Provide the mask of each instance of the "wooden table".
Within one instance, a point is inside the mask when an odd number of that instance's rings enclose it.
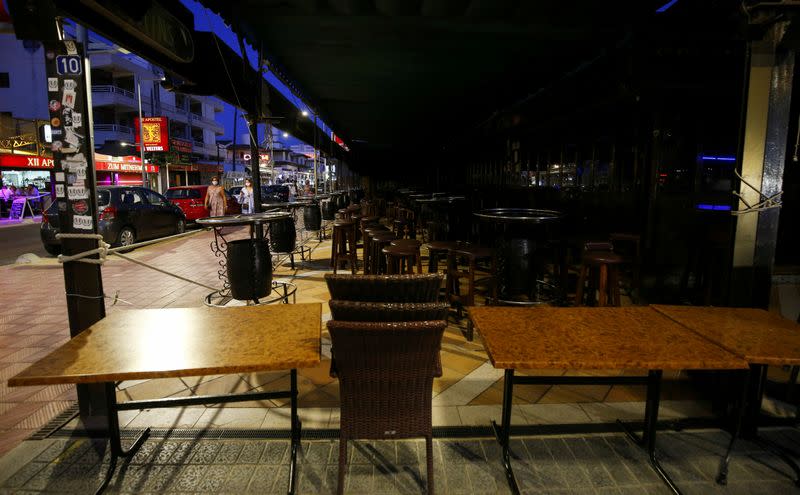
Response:
[[[629,433],[647,452],[653,468],[672,491],[680,492],[660,465],[655,455],[655,438],[663,370],[701,369],[706,370],[747,370],[746,361],[696,335],[653,309],[646,307],[561,308],[551,307],[472,307],[467,310],[475,327],[480,333],[493,366],[505,370],[501,427],[493,422],[495,433],[502,448],[504,465],[509,486],[514,493],[519,493],[509,458],[510,419],[514,384],[563,384],[578,385],[601,384],[642,384],[647,386],[644,430],[641,438]],[[539,376],[531,377],[513,376],[516,369],[628,370],[633,369],[647,369],[647,376]]]
[[[758,423],[769,365],[800,365],[800,326],[796,323],[762,309],[746,308],[674,306],[654,305],[654,309],[682,325],[711,342],[746,360],[750,368],[749,384],[743,406],[743,436],[758,443],[772,451],[785,461],[795,471],[795,483],[800,487],[800,468],[792,458],[774,445],[758,437]],[[734,434],[720,470],[718,482],[725,483],[729,460],[736,438]]]
[[[299,446],[301,425],[297,415],[297,368],[314,367],[321,360],[321,303],[306,304],[213,308],[207,307],[119,311],[101,320],[50,354],[9,380],[9,386],[96,383],[104,383],[108,404],[108,425],[112,456],[107,475],[98,492],[102,492],[113,477],[118,457],[131,457],[149,435],[149,428],[136,439],[128,450],[121,448],[118,411],[283,398],[291,398],[291,457],[288,493],[294,493],[296,470],[296,454]],[[136,401],[116,403],[115,381],[269,371],[290,369],[290,390],[209,396],[199,396]]]

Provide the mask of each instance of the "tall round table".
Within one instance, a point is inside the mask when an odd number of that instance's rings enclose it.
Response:
[[[214,239],[210,244],[211,251],[218,259],[218,277],[222,283],[222,288],[207,295],[204,301],[207,306],[223,306],[232,300],[230,283],[228,276],[228,241],[223,229],[233,227],[250,226],[250,239],[255,239],[255,225],[267,226],[266,233],[268,235],[271,222],[281,221],[292,218],[291,213],[287,212],[261,212],[261,213],[230,215],[214,217],[207,217],[196,220],[197,224],[212,228],[214,232]],[[290,283],[272,281],[272,293],[265,299],[254,299],[253,302],[257,304],[266,304],[281,301],[288,303],[289,296],[293,296],[293,303],[296,290],[296,286]]]
[[[556,280],[546,280],[545,259],[544,250],[553,246],[557,229],[564,217],[563,213],[554,210],[521,208],[492,208],[473,213],[493,241],[497,257],[498,296],[496,302],[500,304],[517,305],[531,305],[556,302],[561,294]]]

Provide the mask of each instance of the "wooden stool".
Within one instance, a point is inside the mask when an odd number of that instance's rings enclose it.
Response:
[[[417,273],[422,273],[421,256],[420,247],[422,243],[415,239],[398,239],[391,242],[390,245],[409,249],[413,249],[416,253],[416,259]]]
[[[371,264],[372,248],[371,244],[373,234],[380,233],[391,233],[388,228],[382,225],[369,225],[364,227],[363,242],[363,253],[364,273],[366,274],[371,273],[372,268]]]
[[[420,266],[418,251],[410,247],[394,246],[391,245],[382,249],[382,253],[386,256],[387,270],[387,274],[414,274],[414,265]]]
[[[413,211],[405,208],[398,208],[396,214],[397,217],[393,220],[393,230],[399,238],[416,238],[415,225],[414,220],[415,216]]]
[[[462,318],[462,308],[475,305],[476,284],[476,276],[478,261],[490,261],[489,276],[479,282],[486,281],[489,285],[489,291],[492,297],[496,299],[496,262],[493,249],[488,248],[464,246],[449,249],[447,260],[447,296],[450,303],[456,305],[458,317]],[[459,280],[462,276],[467,278],[467,292],[462,295]],[[459,260],[465,260],[467,269],[462,271],[459,267]]]
[[[622,256],[627,266],[631,271],[631,276],[629,288],[629,293],[632,295],[634,289],[640,289],[641,257],[641,235],[632,233],[611,233],[609,237],[614,247],[614,252]]]
[[[584,287],[591,270],[597,270],[598,306],[607,306],[610,300],[610,306],[620,306],[620,300],[618,274],[618,267],[625,262],[623,257],[610,251],[585,251],[578,283],[575,302],[576,306],[583,306]],[[590,279],[590,296],[593,296],[594,285]]]
[[[333,223],[333,236],[331,250],[331,263],[335,274],[341,261],[345,261],[350,263],[351,273],[356,275],[357,267],[356,234],[356,223],[352,221],[348,221],[340,220]]]
[[[428,273],[438,273],[438,260],[441,255],[446,260],[448,254],[451,249],[455,249],[462,245],[459,241],[432,241],[425,245],[428,250],[429,264]]]
[[[386,257],[383,252],[383,249],[390,246],[391,241],[396,240],[396,235],[391,232],[379,232],[375,233],[372,233],[372,238],[370,242],[371,251],[370,254],[370,274],[385,274],[387,271]]]

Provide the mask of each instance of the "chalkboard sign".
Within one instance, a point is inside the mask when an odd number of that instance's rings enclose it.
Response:
[[[18,197],[13,200],[10,212],[9,219],[21,219],[24,213],[24,209],[27,202],[27,199],[24,197]]]

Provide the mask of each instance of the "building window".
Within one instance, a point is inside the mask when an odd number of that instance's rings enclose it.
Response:
[[[10,87],[10,83],[9,74],[8,72],[0,72],[0,88],[8,88]]]

